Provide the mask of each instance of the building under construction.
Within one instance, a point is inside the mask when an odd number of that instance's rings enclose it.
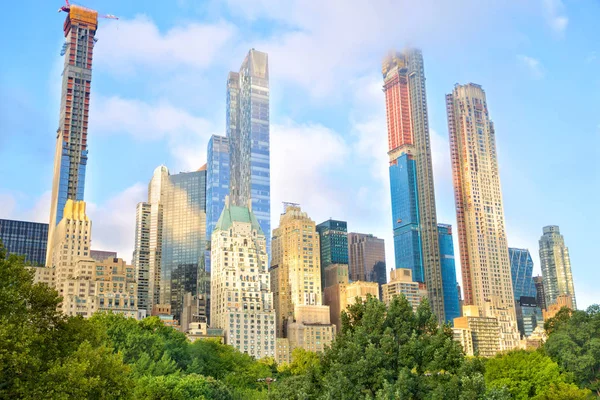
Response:
[[[49,244],[47,248],[50,253],[54,247],[52,244],[55,226],[62,220],[64,207],[68,199],[77,200],[84,200],[85,176],[88,150],[87,145],[87,133],[92,71],[92,57],[98,18],[98,13],[92,9],[68,4],[58,10],[68,13],[63,26],[65,41],[61,52],[64,56],[64,67],[62,75],[62,89],[59,122],[57,130],[49,229]],[[47,254],[46,262],[50,263],[52,259],[51,254]]]

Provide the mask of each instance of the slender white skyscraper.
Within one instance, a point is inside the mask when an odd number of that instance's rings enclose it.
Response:
[[[499,351],[508,350],[517,347],[519,339],[504,218],[503,204],[497,157],[494,125],[489,116],[485,93],[480,85],[470,83],[465,85],[456,85],[452,94],[446,96],[455,197],[464,292],[464,305],[478,305],[480,316],[497,318],[500,326],[500,336]]]

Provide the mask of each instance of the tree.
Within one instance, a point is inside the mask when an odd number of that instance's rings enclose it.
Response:
[[[229,400],[234,398],[230,390],[222,383],[212,378],[193,374],[186,375],[172,374],[164,376],[147,376],[140,379],[135,390],[135,399],[154,400],[181,400],[194,399]]]
[[[569,317],[561,316],[559,323],[554,323],[550,334],[544,346],[545,351],[563,370],[572,373],[576,383],[581,387],[588,388],[600,396],[600,305],[594,305],[589,307],[587,311],[573,311]]]
[[[552,398],[552,391],[556,388],[571,392],[575,398],[586,398],[590,391],[581,389],[569,382],[570,377],[561,372],[558,365],[540,351],[531,351],[519,350],[499,355],[486,361],[485,379],[488,390],[499,390],[504,389],[508,391],[513,399],[543,399]]]

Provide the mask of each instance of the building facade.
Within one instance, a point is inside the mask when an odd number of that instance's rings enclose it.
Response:
[[[545,299],[545,292],[544,288],[543,277],[540,275],[533,277],[533,279],[536,291],[536,301],[539,307],[544,311],[547,307]]]
[[[230,205],[228,197],[225,202],[225,206],[212,234],[211,243],[211,327],[224,329],[225,343],[256,358],[275,357],[275,331],[276,323],[268,269],[268,255],[266,249],[266,239],[260,224],[250,208]]]
[[[108,251],[96,250],[92,249],[91,251],[90,249],[90,257],[97,261],[103,261],[110,258],[117,258],[117,253],[112,251]]]
[[[357,298],[364,302],[369,295],[373,296],[379,299],[380,289],[379,285],[375,282],[356,281],[349,283],[339,283],[328,287],[324,289],[324,304],[329,306],[330,316],[330,322],[336,326],[336,331],[341,331],[341,313],[346,310],[349,305],[355,304]]]
[[[499,350],[507,350],[517,347],[519,341],[507,241],[504,220],[503,205],[497,157],[494,126],[489,116],[485,93],[480,85],[470,83],[466,85],[456,85],[452,94],[446,96],[456,210],[457,214],[459,245],[461,257],[461,268],[463,276],[464,304],[478,306],[482,317],[497,317],[503,340]]]
[[[536,297],[536,287],[533,278],[533,261],[528,249],[509,248],[509,254],[513,291],[516,302],[523,296],[528,297]]]
[[[388,133],[388,153],[389,159],[396,268],[412,268],[415,279],[426,284],[430,304],[440,323],[445,321],[442,275],[439,256],[438,233],[426,94],[423,56],[419,49],[408,49],[402,52],[393,52],[384,59],[382,69],[384,83],[383,90],[385,95]]]
[[[325,345],[329,345],[335,334],[335,326],[330,323],[330,312],[329,307],[323,305],[322,298],[320,258],[320,242],[315,223],[298,205],[286,204],[285,213],[281,215],[279,227],[273,230],[271,270],[271,290],[273,294],[275,311],[277,316],[277,337],[287,337],[289,341],[289,350],[299,347],[312,351],[323,351]]]
[[[205,236],[206,230],[206,169],[202,168],[193,172],[184,172],[168,176],[161,201],[163,213],[162,220],[162,238],[160,288],[159,300],[161,304],[170,304],[175,319],[180,320],[183,307],[183,298],[186,293],[196,294],[199,270],[203,270],[206,244]]]
[[[383,295],[382,300],[389,306],[395,296],[399,296],[404,295],[410,304],[415,312],[416,312],[419,305],[422,299],[427,297],[427,291],[424,283],[414,281],[412,274],[412,269],[407,268],[403,269],[397,269],[390,270],[390,282],[383,285],[382,289]]]
[[[136,204],[136,223],[134,248],[132,264],[135,268],[138,287],[138,308],[145,311],[148,316],[152,310],[152,300],[149,295],[150,273],[150,261],[151,215],[151,204],[145,202]]]
[[[349,279],[352,281],[361,281],[376,282],[381,286],[387,282],[387,274],[385,260],[385,244],[383,239],[380,239],[370,234],[352,233],[348,233],[349,249]]]
[[[67,200],[84,201],[85,178],[88,152],[87,140],[92,71],[92,62],[98,13],[93,10],[74,5],[69,5],[60,9],[68,14],[63,25],[65,40],[61,54],[64,58],[62,77],[62,88],[59,123],[56,135],[49,227],[46,261],[49,262],[51,258],[49,253],[54,247],[54,231],[57,225],[63,218],[63,213]]]
[[[25,257],[25,264],[33,266],[46,266],[46,258],[48,238],[48,224],[24,221],[0,219],[0,239],[8,254],[16,254]]]
[[[461,312],[460,305],[460,301],[459,288],[456,277],[456,270],[452,232],[452,226],[447,224],[438,224],[438,228],[440,255],[440,266],[441,264],[445,314],[447,323],[453,324],[453,319],[459,317]]]
[[[212,135],[208,143],[207,156],[206,189],[206,236],[208,244],[206,252],[205,265],[205,270],[210,272],[210,240],[213,230],[224,207],[225,201],[225,197],[229,194],[230,176],[230,158],[229,139],[226,137]]]
[[[320,245],[321,284],[325,288],[325,268],[332,264],[348,264],[349,256],[347,222],[329,219],[317,225],[316,228],[319,235]]]
[[[247,206],[248,199],[252,201],[252,209],[267,236],[267,251],[270,255],[270,127],[269,104],[269,78],[268,55],[252,48],[246,56],[238,72],[230,72],[227,80],[226,111],[226,130],[229,141],[230,161],[230,194],[232,204],[239,206]]]
[[[466,355],[477,355],[483,357],[492,357],[502,350],[500,343],[500,327],[497,318],[491,317],[480,316],[479,307],[475,306],[465,306],[463,309],[463,316],[459,317],[454,320],[454,339],[462,343],[465,348]],[[463,337],[470,335],[470,339]]]
[[[569,253],[568,249],[561,234],[558,226],[547,226],[543,228],[543,234],[539,241],[539,251],[545,294],[546,305],[549,306],[554,303],[559,295],[567,295],[572,297],[572,306],[575,310],[577,306]]]
[[[516,310],[519,333],[520,333],[522,337],[530,337],[538,325],[543,327],[543,318],[542,309],[537,304],[535,297],[521,296],[516,303]]]

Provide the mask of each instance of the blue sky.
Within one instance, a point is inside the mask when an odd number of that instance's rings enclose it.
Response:
[[[85,194],[93,224],[93,247],[117,251],[127,260],[131,259],[136,203],[145,199],[148,182],[155,167],[165,163],[172,173],[196,169],[204,163],[209,135],[224,134],[226,77],[229,70],[237,70],[249,47],[269,52],[271,81],[271,114],[272,226],[277,226],[282,201],[298,202],[318,223],[329,217],[348,220],[349,230],[372,233],[385,239],[388,267],[393,267],[384,101],[382,92],[381,59],[388,50],[409,45],[421,47],[424,51],[439,222],[455,224],[455,218],[444,97],[456,83],[476,82],[484,87],[496,129],[509,246],[530,249],[539,273],[538,240],[544,225],[559,224],[570,250],[579,306],[600,302],[596,230],[600,223],[596,209],[600,195],[600,39],[600,4],[597,0],[454,1],[262,0],[140,2],[87,0],[83,5],[120,17],[120,21],[100,20],[95,49],[89,135],[89,159]],[[3,13],[0,33],[3,38],[0,73],[0,217],[47,221],[61,81],[62,14],[55,13],[61,2],[30,1],[16,13]]]

